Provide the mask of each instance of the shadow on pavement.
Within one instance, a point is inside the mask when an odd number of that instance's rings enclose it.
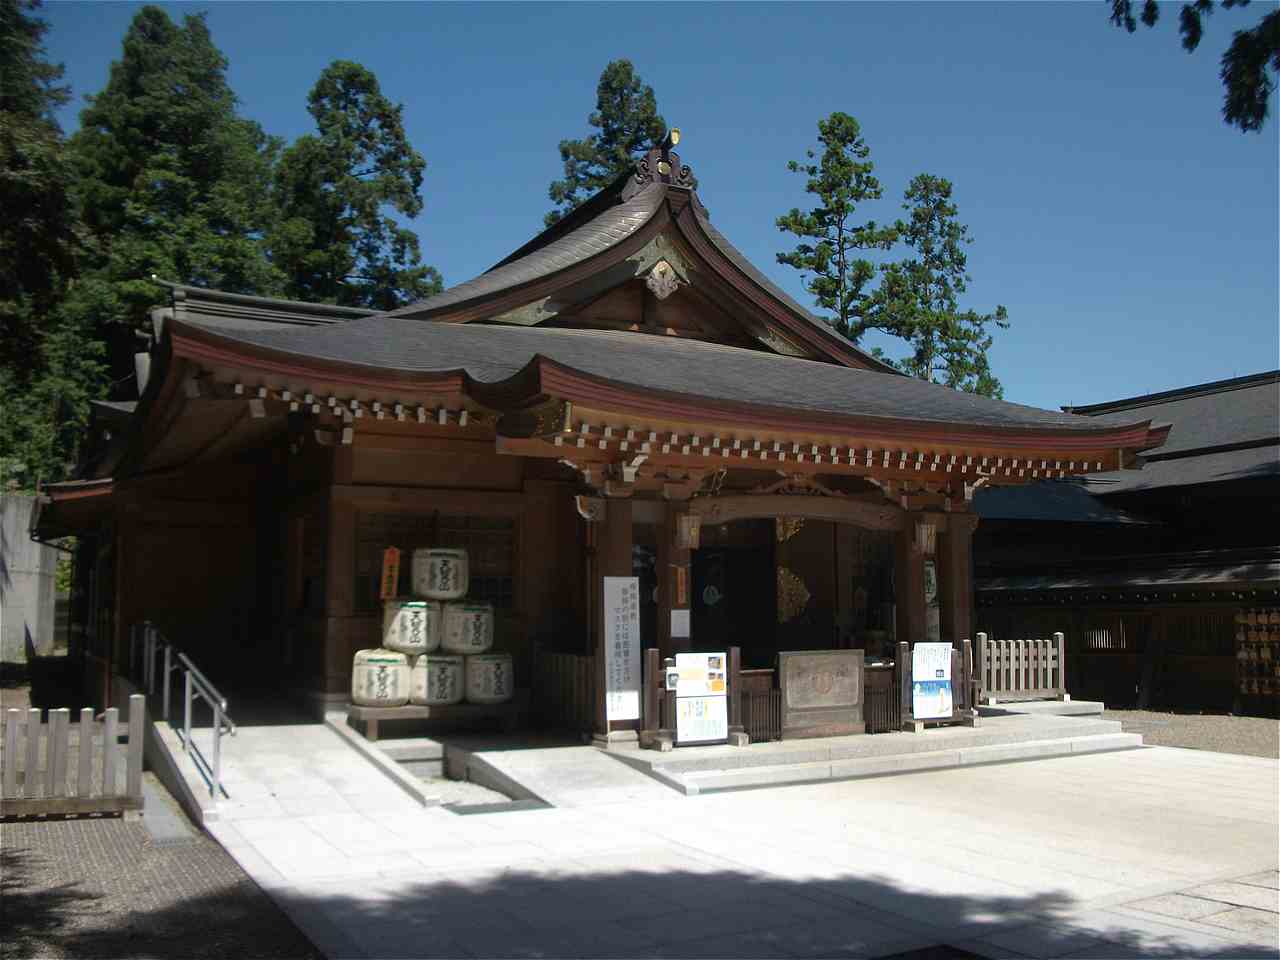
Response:
[[[795,881],[719,869],[695,860],[684,870],[644,864],[642,853],[633,868],[622,872],[591,870],[589,857],[561,867],[514,867],[498,876],[441,875],[425,882],[420,875],[352,877],[273,890],[273,897],[327,956],[416,957],[927,957],[944,960],[978,954],[992,956],[1195,957],[1276,957],[1275,942],[1225,948],[1188,930],[1185,940],[1131,929],[1088,930],[1061,920],[1075,903],[1063,893],[1024,897],[944,895],[909,892],[874,875]],[[245,942],[246,916],[242,892],[223,888],[161,910],[113,918],[88,930],[73,922],[87,901],[75,884],[31,894],[23,890],[31,852],[5,852],[5,954],[28,955],[42,943],[56,942],[66,956],[123,957],[283,956],[278,944]],[[984,952],[975,942],[998,930],[1006,946]]]

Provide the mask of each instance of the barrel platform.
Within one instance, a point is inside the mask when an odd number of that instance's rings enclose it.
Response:
[[[513,731],[528,723],[528,692],[517,692],[510,702],[498,704],[409,705],[394,707],[374,707],[349,704],[347,708],[348,721],[358,729],[362,727],[365,738],[372,741],[379,740],[379,724],[383,722],[422,721],[421,725],[441,729],[463,730],[484,724],[500,723],[505,730]]]

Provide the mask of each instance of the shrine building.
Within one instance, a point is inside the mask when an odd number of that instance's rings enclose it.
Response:
[[[784,650],[864,649],[870,657],[901,641],[961,641],[973,636],[972,501],[977,489],[1139,467],[1139,453],[1162,443],[1169,430],[1142,413],[1091,418],[989,399],[906,377],[855,347],[770,281],[716,229],[692,186],[694,176],[668,144],[649,153],[627,174],[481,275],[424,301],[386,313],[250,297],[168,283],[171,301],[153,311],[147,349],[138,356],[139,401],[97,405],[79,479],[46,486],[37,535],[79,537],[74,600],[90,687],[108,697],[108,677],[128,660],[132,625],[155,622],[230,696],[289,695],[322,710],[349,699],[354,654],[380,643],[382,558],[385,548],[462,547],[471,557],[471,595],[496,609],[495,649],[513,654],[516,685],[529,693],[533,715],[556,715],[563,692],[534,683],[543,654],[596,656],[593,725],[602,734],[603,577],[639,577],[641,644],[662,654],[740,647],[742,668],[769,671]]]

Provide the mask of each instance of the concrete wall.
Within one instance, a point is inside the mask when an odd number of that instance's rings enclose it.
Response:
[[[28,530],[35,501],[34,497],[12,494],[0,495],[0,662],[26,663],[29,649],[40,655],[52,654],[54,639],[55,607],[54,576],[58,554],[55,549],[31,541]]]

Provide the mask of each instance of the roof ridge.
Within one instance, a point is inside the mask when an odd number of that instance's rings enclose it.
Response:
[[[1061,405],[1060,410],[1085,416],[1121,411],[1135,407],[1155,405],[1171,401],[1228,392],[1271,382],[1280,383],[1280,369],[1193,385],[1175,389],[1086,405]]]

